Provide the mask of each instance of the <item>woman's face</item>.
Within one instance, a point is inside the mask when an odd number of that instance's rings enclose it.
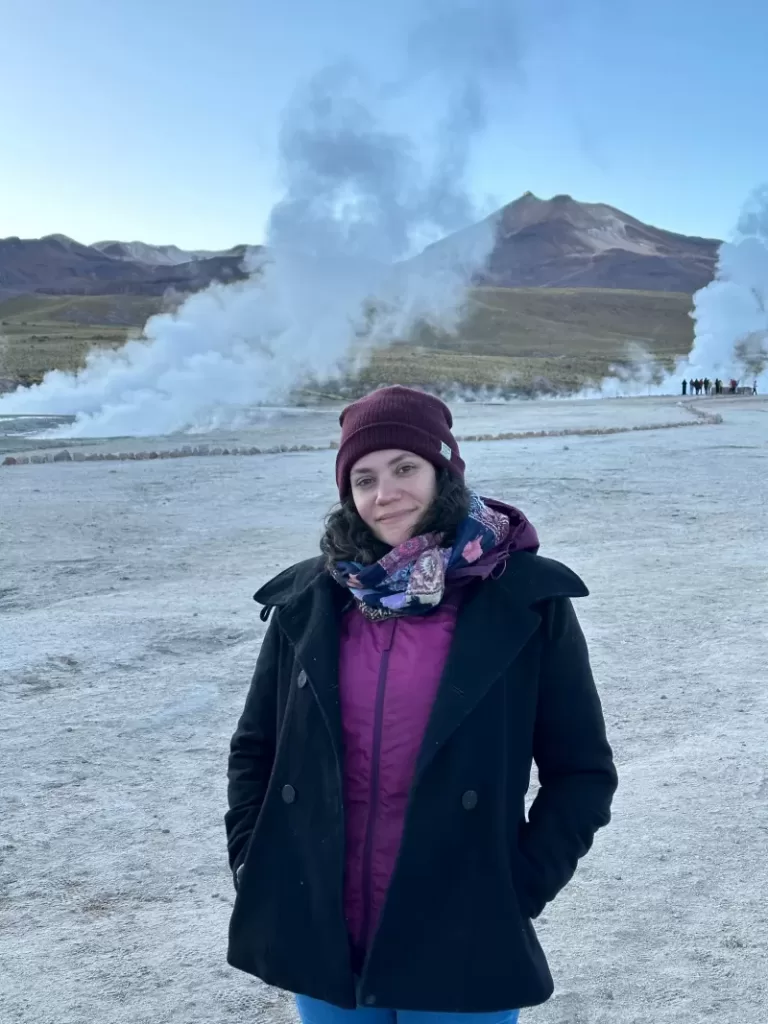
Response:
[[[436,470],[432,463],[410,452],[392,449],[379,451],[366,455],[354,464],[350,474],[351,492],[357,512],[376,537],[389,546],[395,547],[411,537],[415,526],[430,506],[436,494]]]

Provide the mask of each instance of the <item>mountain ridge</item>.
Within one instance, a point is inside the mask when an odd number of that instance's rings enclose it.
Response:
[[[494,243],[485,267],[475,275],[474,284],[494,287],[597,288],[693,293],[713,279],[720,240],[688,236],[652,226],[607,204],[581,203],[564,193],[545,200],[527,192],[482,222],[452,233],[404,263],[422,271],[454,256],[485,223],[494,231]],[[24,294],[77,295],[162,295],[169,290],[192,293],[218,281],[226,283],[244,278],[243,261],[247,251],[264,251],[262,246],[237,245],[227,250],[184,250],[174,245],[152,245],[141,242],[102,241],[89,246],[61,234],[51,234],[38,239],[0,238],[0,299]]]
[[[115,240],[107,240],[94,243],[90,246],[115,259],[125,260],[147,264],[173,266],[208,259],[236,255],[236,250],[242,247],[234,246],[225,250],[184,250],[173,244],[165,245],[154,245],[135,240],[131,242],[123,242]]]

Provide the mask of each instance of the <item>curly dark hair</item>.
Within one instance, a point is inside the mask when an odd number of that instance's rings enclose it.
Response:
[[[353,561],[366,565],[373,564],[386,554],[391,548],[376,537],[357,512],[351,493],[327,515],[325,523],[325,532],[321,540],[320,547],[329,568],[338,561]],[[463,480],[443,468],[438,468],[436,479],[436,496],[414,529],[414,537],[429,532],[438,532],[444,535],[443,544],[447,546],[453,543],[457,527],[468,515],[470,503],[470,493]]]

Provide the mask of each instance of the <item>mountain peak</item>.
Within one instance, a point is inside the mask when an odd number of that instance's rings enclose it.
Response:
[[[502,287],[607,288],[677,292],[692,294],[712,280],[719,246],[718,240],[689,237],[656,228],[606,204],[580,202],[567,194],[557,194],[546,200],[528,191],[487,219],[495,231],[495,243],[485,268],[476,276],[476,284]],[[462,251],[462,244],[470,244],[472,228],[468,228],[430,246],[430,259],[441,260],[441,254]]]
[[[506,205],[512,206],[524,202],[530,204],[555,203],[553,204],[572,203],[576,201],[568,194],[559,194],[555,195],[549,200],[543,199],[539,197],[531,191],[526,191],[517,199]]]
[[[52,241],[58,243],[66,248],[70,248],[82,245],[74,239],[62,233],[54,233],[42,237],[40,241]]]

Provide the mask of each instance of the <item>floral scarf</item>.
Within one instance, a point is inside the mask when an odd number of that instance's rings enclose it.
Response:
[[[510,518],[486,505],[478,494],[472,492],[468,516],[458,526],[454,546],[441,547],[442,533],[430,533],[411,538],[390,551],[374,564],[366,566],[356,562],[339,561],[332,571],[333,577],[342,585],[348,587],[366,618],[374,620],[405,615],[424,615],[442,602],[446,587],[454,575],[476,563],[505,540],[510,530]]]

